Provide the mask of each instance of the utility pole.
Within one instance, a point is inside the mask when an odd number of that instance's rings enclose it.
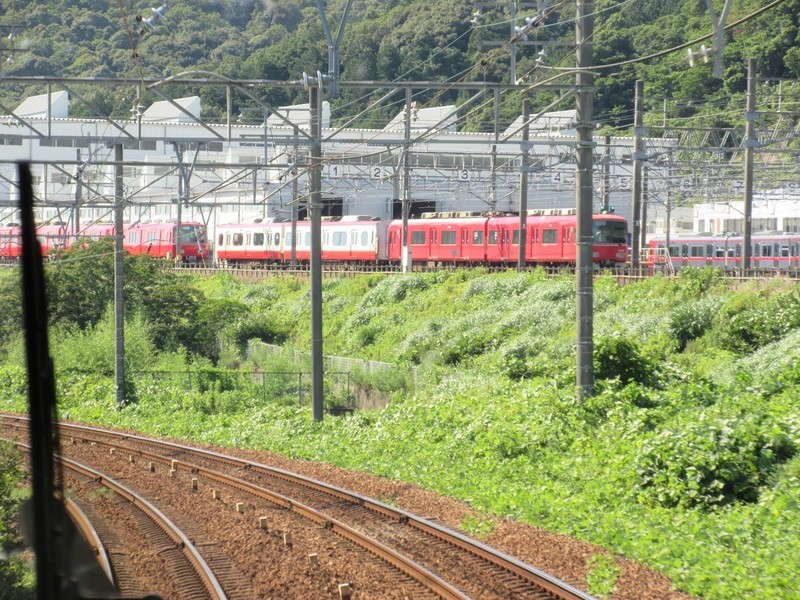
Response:
[[[611,155],[611,136],[606,134],[604,142],[603,171],[602,196],[602,207],[604,212],[609,212],[610,208],[610,177]]]
[[[648,192],[648,169],[646,165],[642,169],[642,191],[641,214],[640,239],[640,249],[645,250],[647,247],[647,213],[649,193]]]
[[[115,199],[114,222],[115,237],[114,268],[115,277],[114,281],[115,315],[115,370],[116,396],[117,406],[125,404],[125,376],[124,353],[124,297],[123,292],[124,286],[123,237],[124,239],[123,220],[124,205],[123,200],[123,145],[118,143],[114,145],[115,157]]]
[[[593,351],[593,276],[592,252],[593,246],[592,218],[593,166],[593,93],[592,89],[593,77],[590,70],[593,65],[593,46],[594,2],[578,0],[576,20],[576,84],[577,88],[576,115],[577,122],[576,175],[577,233],[576,237],[577,313],[576,317],[577,339],[577,399],[582,402],[592,395],[594,390]]]
[[[298,142],[299,132],[298,125],[293,125],[293,151],[294,153],[292,161],[294,163],[293,174],[290,170],[290,175],[293,177],[292,184],[291,221],[291,243],[290,264],[292,268],[296,268],[297,262],[296,250],[297,246],[298,196],[298,180],[297,176],[299,156],[299,146]]]
[[[402,215],[401,246],[401,264],[402,272],[406,273],[410,271],[412,262],[410,242],[409,241],[408,223],[410,206],[410,164],[409,153],[411,145],[410,137],[411,133],[411,101],[412,95],[410,87],[406,87],[405,94],[404,133],[403,170],[403,192],[401,206]]]
[[[633,215],[631,249],[631,265],[634,270],[639,269],[640,259],[640,238],[641,216],[642,188],[643,142],[642,128],[643,118],[643,80],[636,80],[635,85],[634,141],[633,166]]]
[[[757,118],[756,107],[756,62],[755,58],[749,58],[748,63],[747,102],[746,107],[745,163],[744,184],[744,210],[742,262],[743,269],[746,273],[751,267],[752,210],[754,169],[753,160],[754,147],[757,143],[755,132],[755,122]]]
[[[310,261],[312,348],[312,412],[314,421],[322,421],[324,412],[323,359],[322,279],[321,242],[321,211],[322,207],[321,190],[322,132],[321,124],[322,112],[322,75],[319,71],[316,78],[308,77],[311,144],[310,145],[310,198],[309,205],[311,236]]]
[[[528,175],[530,170],[529,159],[529,154],[531,146],[529,140],[529,126],[530,104],[529,99],[525,98],[522,105],[522,113],[523,123],[521,147],[520,184],[519,206],[518,257],[518,262],[517,266],[518,270],[524,270],[526,263],[526,236],[527,214],[528,186]]]

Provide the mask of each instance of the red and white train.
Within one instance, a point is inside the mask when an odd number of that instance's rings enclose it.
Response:
[[[183,222],[179,225],[174,222],[127,224],[123,228],[124,233],[123,246],[125,250],[134,255],[147,254],[156,258],[179,259],[185,262],[193,262],[205,260],[209,257],[205,226],[201,223]],[[79,239],[97,239],[114,236],[114,224],[93,224],[82,228],[76,233],[69,225],[58,224],[37,226],[37,236],[44,254],[70,248]],[[21,226],[13,225],[0,227],[0,260],[7,261],[18,260],[21,255]]]
[[[742,267],[744,243],[742,235],[730,236],[717,236],[702,234],[671,236],[668,251],[665,238],[654,238],[648,242],[648,253],[645,263],[656,267],[667,266],[677,270],[684,267],[717,267],[723,269],[738,269]],[[800,269],[800,233],[754,233],[751,238],[750,269],[786,270]]]
[[[474,214],[431,213],[420,218],[408,220],[408,234],[411,262],[416,265],[509,265],[518,263],[519,247],[519,216],[489,216]],[[215,258],[221,264],[247,266],[288,263],[292,260],[293,245],[295,262],[301,264],[309,262],[311,241],[310,223],[306,221],[296,222],[294,239],[292,235],[292,223],[287,220],[273,220],[257,223],[219,225],[215,232]],[[402,245],[402,220],[384,221],[369,217],[350,216],[322,222],[322,261],[355,264],[401,265]],[[574,264],[576,260],[576,217],[573,210],[555,211],[530,211],[526,223],[525,262],[530,265],[561,265]],[[602,266],[625,266],[628,254],[626,219],[613,214],[595,214],[593,218],[593,261]]]

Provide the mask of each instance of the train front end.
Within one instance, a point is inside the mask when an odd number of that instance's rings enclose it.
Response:
[[[208,258],[208,246],[205,226],[199,223],[182,223],[176,227],[175,238],[177,241],[177,255],[181,257],[182,261],[190,263],[203,262]]]
[[[606,213],[593,215],[593,242],[592,259],[594,264],[604,268],[625,267],[628,259],[628,238],[627,221],[621,216]]]

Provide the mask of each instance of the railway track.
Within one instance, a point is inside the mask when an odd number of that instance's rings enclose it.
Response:
[[[213,570],[196,548],[193,541],[172,521],[142,495],[135,492],[114,479],[80,462],[60,456],[55,456],[56,462],[70,479],[71,488],[83,501],[97,508],[101,503],[88,501],[92,494],[112,494],[116,506],[127,515],[127,521],[135,523],[143,539],[147,541],[147,545],[137,550],[150,556],[150,560],[157,562],[162,573],[169,576],[173,594],[183,598],[227,600],[228,596],[223,590],[219,569]],[[109,570],[113,574],[109,551],[98,530],[72,500],[73,508],[67,512],[89,539],[102,544],[101,555],[109,559]],[[20,442],[15,442],[16,447],[26,453],[30,452],[30,447]],[[126,594],[142,595],[141,590],[126,590]],[[116,585],[121,584],[118,578],[114,577]],[[118,514],[114,519],[121,520]]]
[[[296,576],[314,579],[315,571],[336,572],[334,557],[342,552],[349,554],[345,563],[361,565],[328,580],[327,594],[339,589],[340,597],[346,597],[350,590],[358,590],[362,597],[516,598],[591,598],[582,591],[507,555],[441,525],[375,500],[276,468],[193,447],[85,426],[60,424],[63,454],[96,465],[149,491],[149,495],[160,498],[176,493],[191,504],[196,527],[209,519],[219,519],[243,547],[252,548],[252,540],[272,537],[271,552],[284,555],[303,550],[306,568],[299,568]],[[4,415],[1,423],[6,435],[22,439],[28,432],[25,418]],[[244,576],[256,581],[252,567],[242,566],[235,548],[228,543],[230,560],[238,565]],[[383,583],[371,589],[377,579]],[[221,551],[226,544],[218,540]]]

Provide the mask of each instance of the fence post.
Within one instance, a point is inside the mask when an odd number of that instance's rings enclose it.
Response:
[[[267,400],[267,391],[266,378],[266,374],[265,372],[261,372],[262,379],[262,383],[263,397],[264,403],[266,406]]]
[[[298,398],[299,406],[302,406],[302,372],[298,372]]]

